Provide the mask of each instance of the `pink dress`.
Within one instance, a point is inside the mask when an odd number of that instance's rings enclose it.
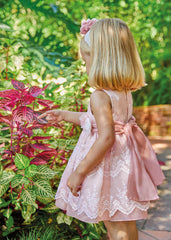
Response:
[[[154,152],[148,140],[136,123],[135,119],[132,115],[132,97],[131,92],[120,91],[104,90],[110,97],[112,105],[112,110],[115,129],[115,143],[105,156],[101,163],[97,165],[95,169],[88,174],[85,179],[78,197],[73,196],[66,184],[68,178],[88,152],[98,137],[98,132],[94,116],[91,111],[90,104],[87,112],[82,114],[80,118],[81,126],[83,130],[80,136],[77,144],[71,156],[63,174],[56,195],[56,206],[66,211],[67,215],[74,217],[82,221],[92,223],[96,223],[107,220],[112,221],[125,221],[142,219],[146,217],[149,206],[150,200],[158,199],[157,189],[156,186],[162,183],[164,177]]]

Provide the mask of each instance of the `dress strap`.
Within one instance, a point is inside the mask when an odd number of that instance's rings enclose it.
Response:
[[[111,90],[108,90],[102,89],[110,98],[111,102],[112,110],[113,108],[113,102],[112,97],[110,93]]]

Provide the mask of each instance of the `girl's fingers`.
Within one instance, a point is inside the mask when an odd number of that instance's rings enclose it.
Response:
[[[48,113],[49,112],[44,113],[37,117],[37,119],[40,119],[45,117],[49,114]]]
[[[78,191],[73,190],[71,191],[74,196],[78,197],[80,195],[76,192]]]
[[[80,185],[77,190],[77,192],[81,190],[81,185]]]
[[[73,195],[77,197],[80,195],[78,193],[81,189],[81,185],[76,189],[72,188],[74,189],[70,189]]]

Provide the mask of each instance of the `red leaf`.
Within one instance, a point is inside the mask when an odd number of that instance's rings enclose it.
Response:
[[[46,161],[41,158],[35,158],[31,160],[30,164],[39,165],[43,165],[47,163]]]
[[[36,157],[40,157],[45,160],[48,161],[49,159],[57,154],[57,151],[54,149],[50,151],[44,151],[40,153],[37,154]]]
[[[1,113],[0,116],[0,123],[8,123],[6,124],[10,125],[11,119],[11,115],[3,116]]]
[[[23,105],[28,105],[32,103],[35,99],[36,98],[29,94],[25,94],[27,95],[23,96],[22,101]]]
[[[23,134],[24,133],[29,137],[31,137],[33,135],[33,131],[30,129],[27,128],[23,130]]]
[[[13,111],[11,110],[15,107],[16,103],[18,100],[13,100],[9,101],[9,102],[5,104],[5,108],[10,111]]]
[[[52,106],[51,109],[56,109],[62,107],[58,104],[56,104]],[[44,110],[44,109],[43,108],[43,110]]]
[[[24,83],[16,80],[13,80],[12,78],[11,82],[14,88],[18,90],[22,90],[26,88],[25,87]]]
[[[23,123],[25,121],[31,123],[33,122],[33,110],[30,108],[26,106],[21,106],[19,107],[13,111],[13,115],[14,121],[21,123]]]
[[[17,101],[20,101],[16,98],[17,99],[11,99],[13,100],[6,98],[2,99],[0,101],[0,108],[4,110],[8,110],[11,111],[14,107]]]
[[[40,209],[45,207],[46,205],[38,201],[35,202],[38,204],[38,208]]]
[[[6,90],[0,91],[0,97],[4,98],[8,98],[12,100],[16,99],[20,100],[18,99],[21,99],[21,95],[20,92],[14,89],[8,89],[10,90]]]
[[[47,137],[41,136],[36,136],[31,139],[35,140],[39,140],[50,139],[52,137],[50,136],[45,136]]]
[[[0,108],[2,109],[11,111],[15,106],[17,101],[20,101],[17,99],[11,99],[13,100],[9,99],[5,98],[5,99],[0,100]]]
[[[29,143],[27,144],[24,146],[23,145],[22,152],[23,154],[30,158],[34,157],[35,155],[34,154],[35,150],[33,149]]]
[[[159,161],[159,164],[162,165],[166,165],[163,161]]]
[[[48,83],[43,89],[43,91],[46,90],[49,85]]]
[[[48,125],[45,126],[44,124],[40,124],[34,121],[32,127],[32,129],[43,129],[47,128]]]
[[[38,119],[36,118],[42,114],[39,112],[34,112],[34,117],[36,120],[37,121],[39,122],[37,123],[44,124],[48,124],[48,120],[47,122],[46,118],[45,118]]]
[[[43,89],[39,87],[35,86],[34,86],[30,88],[29,93],[31,95],[34,97],[36,97],[40,95],[43,91]]]
[[[9,127],[5,127],[1,128],[1,131],[7,130],[11,128]]]
[[[8,155],[8,154],[4,154],[1,156],[3,160],[11,160],[11,156]]]
[[[4,153],[12,155],[13,154],[12,151],[8,150],[5,150]]]
[[[5,168],[5,169],[8,168],[14,170],[16,170],[17,169],[15,165],[16,164],[10,163],[6,165]]]
[[[40,128],[43,129],[48,127],[51,126],[59,128],[62,128],[63,127],[62,124],[56,123],[57,124],[52,124],[48,123],[48,120],[47,122],[46,118],[37,119],[37,116],[41,115],[43,113],[35,112],[34,113],[34,119],[37,120],[33,122],[33,124],[32,129],[36,129]]]
[[[31,146],[36,149],[43,150],[47,151],[53,149],[47,146],[51,144],[43,144],[35,143],[37,144],[32,144]]]
[[[38,99],[38,103],[43,106],[48,107],[52,107],[53,105],[53,101],[48,100]]]

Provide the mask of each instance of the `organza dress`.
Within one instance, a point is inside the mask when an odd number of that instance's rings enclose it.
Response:
[[[112,221],[125,221],[142,219],[146,217],[149,206],[150,200],[154,200],[158,199],[157,189],[156,186],[162,183],[164,177],[155,154],[148,140],[136,123],[132,113],[133,106],[132,101],[132,95],[130,91],[126,92],[122,91],[103,90],[109,95],[111,100],[113,117],[115,129],[115,143],[105,156],[101,163],[97,165],[95,169],[90,172],[85,179],[78,197],[73,196],[66,184],[68,178],[78,165],[84,158],[98,137],[98,132],[94,116],[93,116],[89,102],[88,111],[80,116],[80,120],[82,131],[77,144],[70,158],[62,176],[55,198],[57,207],[66,211],[66,214],[85,222],[94,223],[107,220]]]

